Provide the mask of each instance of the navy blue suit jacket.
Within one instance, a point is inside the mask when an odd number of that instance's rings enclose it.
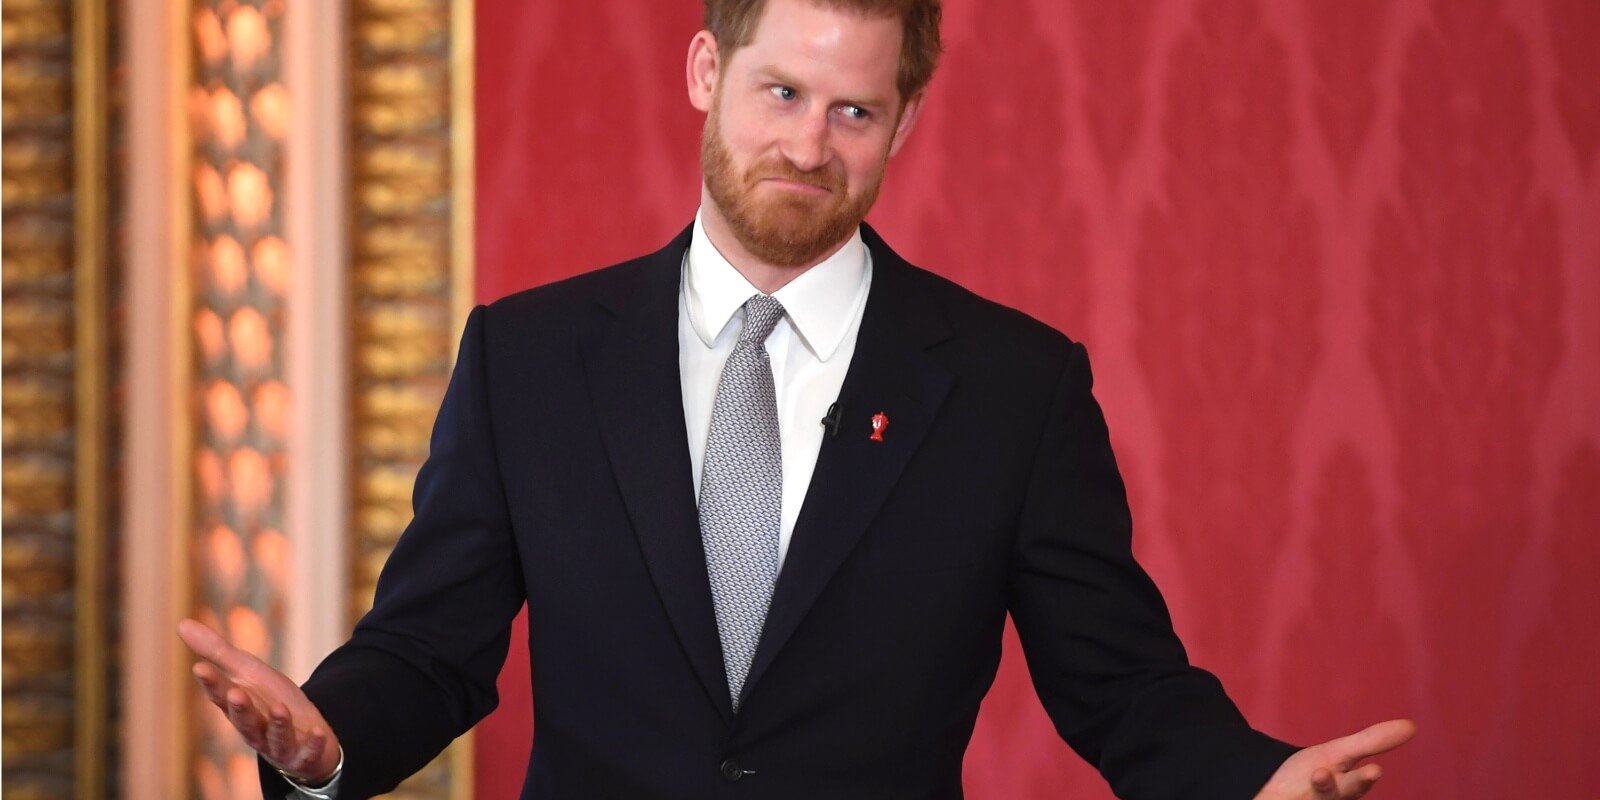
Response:
[[[824,440],[737,715],[731,711],[696,516],[681,398],[677,336],[679,272],[690,229],[655,254],[510,296],[472,311],[414,494],[414,515],[381,575],[373,608],[304,686],[346,748],[340,800],[388,791],[493,709],[513,617],[527,601],[535,731],[524,798],[960,798],[962,756],[999,661],[1005,615],[1014,617],[1038,694],[1062,738],[1127,798],[1249,799],[1295,747],[1252,730],[1212,675],[1188,663],[1162,598],[1131,553],[1129,512],[1083,347],[1050,327],[904,262],[867,227],[874,274],[857,344],[839,399],[840,430]],[[870,417],[879,411],[891,418],[882,442],[871,441]],[[286,788],[273,773],[263,772],[269,790]]]

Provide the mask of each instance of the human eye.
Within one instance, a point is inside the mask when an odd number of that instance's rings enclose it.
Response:
[[[871,112],[861,106],[855,105],[846,105],[841,109],[846,116],[853,121],[862,122],[871,118]]]
[[[791,87],[779,84],[776,84],[769,87],[769,91],[777,98],[784,101],[789,101],[797,98],[797,92]]]

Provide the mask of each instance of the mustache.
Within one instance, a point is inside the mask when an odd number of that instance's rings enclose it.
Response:
[[[835,193],[843,188],[842,177],[826,166],[808,171],[800,169],[782,156],[764,162],[751,169],[749,175],[749,181],[752,185],[766,179],[773,178],[811,185]]]

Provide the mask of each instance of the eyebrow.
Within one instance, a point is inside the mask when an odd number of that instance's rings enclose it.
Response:
[[[769,65],[764,65],[756,68],[754,72],[781,83],[798,86],[802,83],[775,66]],[[869,95],[859,99],[842,98],[835,102],[882,110],[889,106],[886,100]]]

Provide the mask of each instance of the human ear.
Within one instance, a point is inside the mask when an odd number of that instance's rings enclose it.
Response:
[[[720,72],[720,58],[716,40],[709,30],[702,30],[695,35],[689,45],[686,67],[687,86],[690,103],[697,109],[703,112],[708,112],[712,105]]]
[[[904,105],[897,121],[889,153],[891,157],[896,154],[910,134],[915,125],[920,113],[921,106],[926,94],[925,89],[912,96]]]

